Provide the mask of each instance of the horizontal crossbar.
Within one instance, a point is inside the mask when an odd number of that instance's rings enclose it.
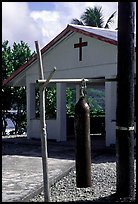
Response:
[[[78,83],[79,81],[79,83],[83,81],[83,80],[87,82],[88,82],[88,79],[51,79],[50,78],[49,83]],[[40,83],[44,83],[48,80],[38,80],[35,82]]]
[[[86,78],[82,79],[51,79],[50,78],[49,83],[80,83],[84,81],[88,83],[96,83],[100,82],[98,83],[103,82],[108,82],[117,81],[117,79],[115,78],[106,79],[102,78],[95,78],[91,79],[93,78],[89,79],[84,79]],[[47,80],[38,80],[35,82],[40,83],[46,83]]]

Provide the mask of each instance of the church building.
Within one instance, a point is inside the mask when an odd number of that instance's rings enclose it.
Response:
[[[57,141],[67,141],[66,106],[66,91],[67,87],[71,86],[75,87],[76,93],[76,102],[79,98],[81,81],[83,79],[87,79],[86,84],[90,87],[104,87],[105,93],[105,130],[106,146],[110,146],[111,144],[115,144],[116,126],[116,115],[117,93],[117,82],[109,79],[115,79],[117,75],[117,30],[112,30],[108,29],[85,26],[69,24],[64,30],[45,46],[41,50],[42,59],[44,71],[44,77],[46,80],[56,66],[56,70],[50,82],[51,84],[55,84],[56,88],[56,118],[47,120],[46,123],[47,133],[48,139],[53,139]],[[34,55],[30,60],[16,70],[8,79],[4,81],[4,84],[10,86],[26,86],[27,102],[27,138],[40,138],[40,119],[36,118],[35,90],[37,81],[39,78],[39,65],[37,55]],[[134,66],[136,75],[136,50],[135,53],[135,57]]]

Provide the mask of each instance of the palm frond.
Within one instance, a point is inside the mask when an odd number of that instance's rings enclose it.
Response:
[[[81,19],[84,23],[86,25],[96,27],[102,27],[103,25],[103,17],[102,10],[101,12],[102,7],[97,7],[95,6],[94,8],[88,7],[84,13],[82,14]]]
[[[72,19],[71,24],[82,25],[84,25],[82,21],[76,18],[74,19]]]
[[[115,11],[108,19],[106,23],[104,28],[109,28],[109,24],[113,23],[115,21],[113,19],[117,11]]]
[[[109,24],[113,23],[113,19],[116,13],[116,11],[109,17],[104,27],[104,17],[102,11],[102,7],[99,7],[95,6],[94,8],[88,7],[81,16],[80,19],[75,18],[73,19],[72,19],[71,23],[74,24],[79,25],[83,25],[96,27],[103,28],[103,27],[105,28],[109,28]]]

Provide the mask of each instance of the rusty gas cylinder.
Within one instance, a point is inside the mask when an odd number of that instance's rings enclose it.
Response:
[[[84,96],[81,96],[78,102],[76,103],[75,108],[74,127],[75,136],[76,144],[76,153],[75,151],[76,157],[76,183],[78,188],[82,188],[91,187],[91,150],[90,131],[90,110],[88,105],[86,101]]]

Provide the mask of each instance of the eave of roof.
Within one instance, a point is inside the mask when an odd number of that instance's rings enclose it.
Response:
[[[75,32],[86,35],[86,36],[94,38],[105,42],[108,43],[115,45],[117,45],[117,40],[111,39],[107,37],[103,36],[102,35],[93,33],[86,30],[84,30],[80,28],[78,27],[80,26],[75,26],[74,24],[74,26],[70,24],[68,24],[66,28],[58,35],[51,41],[45,46],[41,49],[41,54],[43,54],[47,51],[55,44],[69,33],[71,32]],[[3,81],[3,85],[7,85],[8,83],[9,82],[15,77],[23,71],[30,65],[37,60],[37,54],[35,54],[30,60],[20,67],[14,72],[13,73],[12,75],[5,80]],[[136,52],[136,49],[135,50]]]

